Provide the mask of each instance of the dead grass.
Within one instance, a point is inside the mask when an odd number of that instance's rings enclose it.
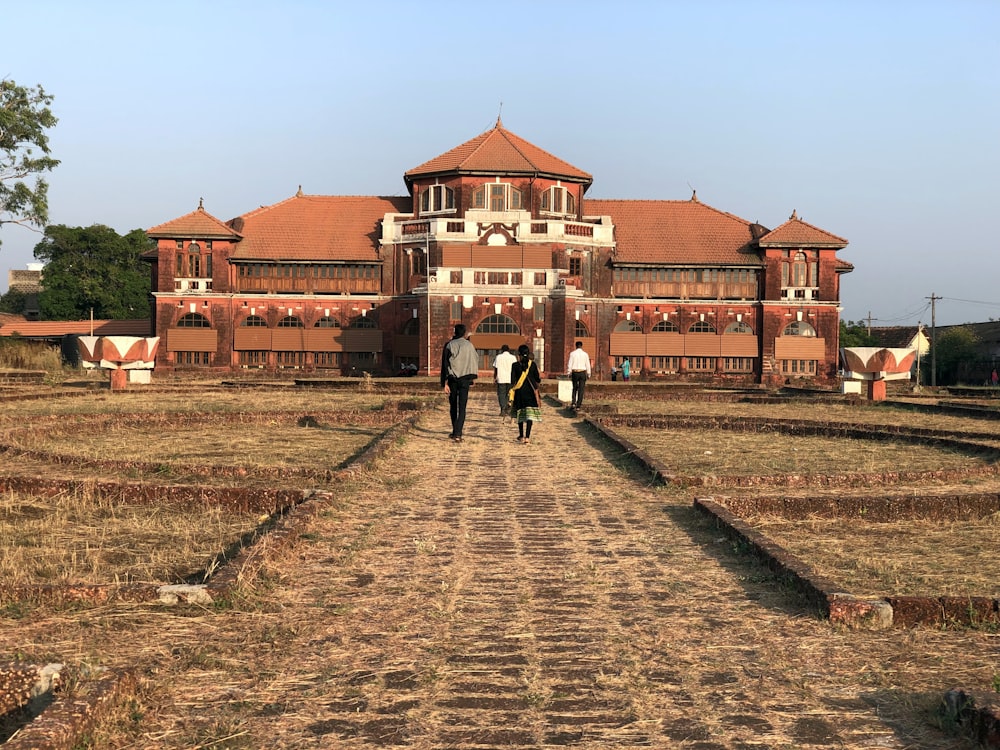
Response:
[[[889,523],[871,523],[854,520],[815,518],[795,522],[772,516],[754,516],[744,520],[810,565],[819,575],[835,582],[853,594],[864,596],[909,595],[914,596],[970,596],[1000,598],[1000,582],[996,575],[996,554],[1000,546],[1000,513],[981,520],[945,523],[922,520],[908,520]]]
[[[167,505],[124,506],[105,498],[82,492],[51,497],[40,497],[10,492],[0,495],[0,578],[8,587],[46,584],[177,583],[199,570],[207,568],[215,556],[259,524],[261,519],[252,514],[240,514],[214,507],[176,510]]]
[[[678,474],[686,476],[732,476],[789,474],[802,475],[839,475],[849,473],[876,473],[906,470],[915,472],[948,469],[971,469],[987,465],[982,458],[938,447],[887,440],[872,440],[783,435],[775,432],[737,432],[729,430],[679,430],[617,427],[616,431]]]

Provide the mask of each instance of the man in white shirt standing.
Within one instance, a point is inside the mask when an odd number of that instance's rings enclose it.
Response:
[[[503,344],[500,352],[493,361],[494,379],[497,389],[497,394],[501,417],[507,417],[509,409],[509,393],[511,386],[511,369],[517,358],[510,350],[508,344]]]
[[[591,362],[588,354],[583,348],[582,341],[575,341],[575,348],[569,355],[567,366],[567,372],[571,377],[572,385],[571,408],[575,410],[581,408],[584,396],[585,384],[591,373]]]

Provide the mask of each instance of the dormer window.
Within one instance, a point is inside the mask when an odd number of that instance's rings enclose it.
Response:
[[[541,202],[541,211],[567,215],[571,215],[576,213],[574,194],[565,188],[560,186],[553,186],[542,193]]]
[[[520,210],[523,208],[522,192],[508,183],[494,182],[481,186],[473,192],[472,203],[472,209],[486,210],[497,212]]]
[[[421,213],[429,213],[454,210],[455,206],[454,199],[454,191],[450,188],[440,185],[435,185],[425,189],[421,194],[421,200],[420,207]]]

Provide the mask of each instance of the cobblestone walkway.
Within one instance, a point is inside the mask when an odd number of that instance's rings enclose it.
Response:
[[[889,638],[903,640],[903,635],[838,633],[779,589],[767,572],[735,554],[690,508],[690,499],[671,498],[609,461],[606,447],[576,420],[549,406],[528,447],[516,442],[516,426],[503,425],[487,389],[473,389],[464,444],[451,443],[446,410],[436,410],[382,462],[381,483],[345,508],[322,514],[296,549],[296,579],[316,581],[312,586],[289,586],[278,594],[284,606],[316,609],[316,624],[306,643],[288,644],[293,650],[268,689],[275,694],[299,691],[309,701],[283,706],[284,737],[274,738],[273,747],[351,747],[478,748],[524,746],[730,748],[921,747],[879,714],[883,695],[898,695],[910,664],[876,662]],[[920,647],[911,637],[900,653]]]

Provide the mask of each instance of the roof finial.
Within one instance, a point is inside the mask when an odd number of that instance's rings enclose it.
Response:
[[[693,189],[692,190],[691,202],[699,202],[696,191],[697,190]]]
[[[790,217],[789,216],[789,220],[798,220],[797,212],[794,208],[793,211]]]
[[[501,99],[498,114],[498,115],[495,127],[497,129],[503,128],[501,117],[503,103]]]
[[[199,199],[199,203],[198,210],[204,210],[203,203],[203,198],[200,197]]]
[[[302,197],[303,193],[301,183],[298,187],[298,190],[296,194],[296,197]]]

